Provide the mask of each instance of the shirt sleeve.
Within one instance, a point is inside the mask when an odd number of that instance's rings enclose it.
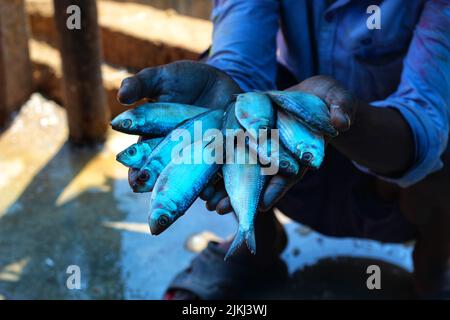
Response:
[[[449,132],[450,110],[450,7],[449,1],[427,1],[415,30],[409,49],[404,61],[402,76],[398,89],[385,100],[372,102],[371,105],[375,107],[389,107],[398,110],[409,124],[413,135],[415,146],[415,161],[412,167],[400,178],[379,177],[403,187],[409,186],[423,179],[429,174],[442,168],[441,154],[446,150]],[[361,170],[370,173],[368,169],[357,165]]]
[[[212,45],[209,58],[207,63],[224,71],[236,81],[244,91],[257,90],[269,90],[275,88],[276,70],[276,36],[279,26],[279,0],[215,0],[212,15],[212,19],[214,26]]]

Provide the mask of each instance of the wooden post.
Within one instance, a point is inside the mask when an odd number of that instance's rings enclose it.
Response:
[[[32,72],[30,59],[29,55],[27,19],[24,7],[24,0],[0,0],[0,127],[3,127],[8,121],[12,113],[18,109],[23,103],[27,101],[32,91]]]
[[[9,117],[8,114],[8,109],[6,99],[6,82],[4,62],[4,56],[3,51],[4,49],[2,43],[3,40],[2,35],[2,30],[1,26],[0,26],[0,131],[5,125]],[[0,25],[1,25],[1,21],[0,19]]]
[[[108,127],[110,116],[102,81],[101,64],[101,54],[100,33],[97,18],[97,10],[96,1],[90,0],[54,0],[55,19],[62,60],[62,67],[64,78],[65,106],[67,110],[70,136],[70,140],[77,144],[92,144],[104,141]],[[75,5],[81,22],[80,29],[68,28],[68,20],[75,11],[67,10]]]

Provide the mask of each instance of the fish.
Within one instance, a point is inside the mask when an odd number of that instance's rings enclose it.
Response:
[[[189,136],[187,137],[180,136],[180,132],[176,130],[171,131],[154,149],[148,157],[145,163],[140,169],[135,182],[132,186],[133,191],[140,193],[152,191],[158,176],[171,160],[174,148],[179,148],[180,150],[192,142],[191,139],[196,139],[195,128],[195,123],[200,122],[202,125],[202,132],[198,132],[199,138],[204,138],[202,137],[206,130],[211,129],[217,129],[221,127],[223,114],[223,110],[214,109],[216,110],[210,110],[186,121],[179,125],[176,129],[184,129],[183,131]],[[180,142],[180,137],[183,140]]]
[[[262,192],[267,180],[268,176],[262,175],[261,166],[257,163],[236,163],[239,157],[239,152],[245,152],[245,160],[249,160],[249,149],[244,145],[237,145],[234,150],[233,159],[228,159],[231,157],[227,152],[227,161],[222,165],[222,170],[225,188],[229,197],[231,205],[237,217],[239,224],[235,237],[225,257],[227,259],[245,242],[252,253],[256,253],[256,246],[254,225]],[[234,107],[233,105],[227,112],[225,116],[226,119],[224,128],[231,129],[242,129],[235,116]],[[230,140],[234,146],[234,135],[226,130],[225,135],[228,152]],[[229,160],[232,160],[231,164]]]
[[[144,165],[146,160],[153,150],[164,138],[154,138],[150,139],[143,140],[130,146],[118,154],[116,156],[116,160],[126,166],[130,168],[140,169]]]
[[[172,160],[163,170],[158,178],[151,196],[149,220],[150,231],[152,235],[158,235],[164,231],[186,212],[209,182],[215,177],[221,166],[218,162],[207,163],[204,161],[197,163],[176,163]],[[208,142],[201,140],[194,142],[194,148],[202,148],[202,153],[207,152],[211,153],[215,149],[214,139]]]
[[[235,108],[235,115],[241,126],[252,134],[259,134],[259,130],[266,130],[274,128],[275,122],[274,111],[269,97],[263,93],[259,92],[246,92],[248,93],[239,94],[236,99]]]
[[[300,170],[300,166],[296,159],[295,159],[283,145],[280,145],[279,148],[279,164],[278,162],[280,172],[285,175],[289,176],[293,176],[298,175],[298,174]]]
[[[248,147],[257,154],[259,158],[264,165],[271,163],[271,161],[278,161],[279,159],[278,154],[274,155],[270,154],[270,140],[266,139],[262,140],[260,135],[260,130],[268,130],[274,128],[275,122],[275,115],[270,98],[265,94],[261,92],[246,92],[248,93],[238,94],[236,98],[235,109],[235,115],[238,122],[249,134],[249,138],[246,142]],[[261,144],[265,144],[265,148],[260,147]],[[264,149],[268,152],[263,152]]]
[[[307,93],[299,91],[268,91],[266,93],[270,98],[273,101],[280,107],[285,110],[292,113],[300,122],[311,130],[317,133],[325,134],[329,136],[334,137],[338,135],[338,131],[331,125],[330,113],[325,103],[317,96]]]
[[[175,103],[159,102],[154,103],[147,103],[132,109],[126,111],[117,116],[111,121],[111,125],[114,130],[129,134],[141,135],[149,137],[161,137],[166,135],[178,125],[184,121],[207,111],[208,109],[191,105]]]
[[[278,152],[274,151],[272,154],[271,146],[272,144],[270,140],[266,141],[267,145],[265,149],[260,147],[262,146],[254,141],[250,140],[247,145],[251,151],[258,155],[259,163],[264,166],[268,165],[273,161],[277,162],[277,165],[280,173],[287,176],[294,176],[298,174],[300,169],[300,166],[298,162],[283,145],[278,142]]]
[[[301,123],[296,120],[293,116],[286,112],[279,110],[277,112],[277,125],[279,132],[280,140],[287,149],[290,152],[295,156],[297,160],[304,164],[305,164],[314,169],[318,169],[323,161],[325,150],[325,141],[323,136],[312,131],[307,128]]]

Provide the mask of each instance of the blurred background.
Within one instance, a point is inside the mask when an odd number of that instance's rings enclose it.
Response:
[[[136,141],[135,137],[111,131],[108,127],[109,119],[126,109],[116,102],[116,94],[122,79],[143,68],[183,59],[197,59],[211,44],[212,25],[208,20],[211,8],[210,0],[171,0],[75,1],[57,0],[55,8],[52,0],[0,0],[0,299],[160,299],[170,280],[211,240],[224,239],[233,235],[236,225],[232,216],[219,216],[206,210],[202,202],[198,200],[184,217],[166,232],[157,237],[151,236],[147,224],[149,194],[134,194],[127,184],[127,169],[115,161],[115,154]],[[289,233],[289,244],[283,255],[291,274],[290,281],[268,292],[254,293],[256,298],[410,298],[411,244],[390,245],[355,239],[334,239],[323,236],[304,226],[294,223],[278,212]],[[383,291],[368,291],[366,285],[366,269],[371,263],[381,266]],[[81,30],[68,30],[65,26],[69,15],[65,9],[73,3],[81,7]],[[70,290],[67,286],[67,268],[72,265],[79,266],[81,273],[81,289]]]

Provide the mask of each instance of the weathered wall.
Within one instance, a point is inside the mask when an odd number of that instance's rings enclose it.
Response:
[[[181,14],[203,19],[209,19],[211,10],[211,5],[213,0],[113,0],[120,2],[132,2],[150,5],[160,9],[172,9],[176,11]]]

